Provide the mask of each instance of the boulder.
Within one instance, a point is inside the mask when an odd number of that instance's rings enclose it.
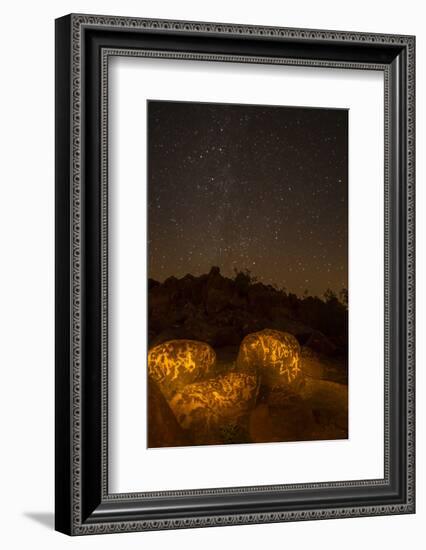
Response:
[[[242,373],[231,372],[215,378],[196,383],[190,384],[174,395],[169,404],[182,428],[190,431],[196,444],[202,444],[226,442],[231,432],[239,431],[234,428],[242,425],[243,416],[248,418],[249,412],[255,404],[258,390],[258,377]]]
[[[206,343],[193,340],[179,339],[175,340],[170,340],[156,346],[148,351],[148,372],[152,379],[159,384],[161,390],[168,400],[176,393],[189,384],[198,381],[211,375],[212,369],[216,361],[216,355],[213,349]]]
[[[261,384],[270,388],[279,387],[288,387],[296,390],[303,379],[300,361],[300,345],[294,336],[288,333],[270,329],[265,329],[246,336],[241,343],[237,359],[237,366],[238,370],[251,373],[258,373],[261,380]]]
[[[148,382],[148,448],[163,447],[168,447],[188,445],[191,443],[190,437],[181,427],[177,421],[175,416],[168,404],[158,385],[153,379],[149,377]]]

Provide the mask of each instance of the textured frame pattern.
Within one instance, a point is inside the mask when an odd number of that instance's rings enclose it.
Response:
[[[102,122],[101,135],[102,166],[101,171],[103,232],[102,233],[102,281],[103,295],[108,297],[108,123],[108,80],[109,58],[114,57],[132,57],[220,62],[229,62],[317,67],[348,69],[363,69],[383,71],[385,91],[389,78],[389,67],[381,64],[369,64],[345,63],[329,61],[325,62],[310,60],[298,60],[287,58],[276,58],[239,56],[165,52],[148,50],[115,49],[105,48],[102,52],[102,64],[101,77],[102,81],[101,118]],[[102,354],[103,362],[102,366],[103,388],[102,404],[103,444],[102,490],[104,500],[138,499],[150,496],[173,496],[211,494],[217,495],[231,493],[244,494],[266,488],[258,486],[232,488],[183,490],[155,492],[108,493],[108,336],[107,332],[108,322],[108,308],[104,307],[103,312],[102,325],[103,329]],[[384,413],[384,478],[380,479],[302,484],[270,485],[266,487],[272,491],[318,487],[341,487],[371,485],[386,485],[389,481],[389,407],[386,407]],[[390,212],[389,207],[389,179],[385,173],[384,182],[385,203],[384,222],[384,242],[389,245]],[[386,115],[389,111],[389,96],[385,93],[384,109],[385,113],[384,148],[384,162],[387,167],[389,160],[389,144],[390,136],[389,119]],[[384,366],[384,402],[389,403],[389,357],[385,357]],[[384,285],[385,289],[389,287],[387,274],[389,262],[389,251],[385,250],[385,276]],[[384,339],[385,351],[389,346],[389,325],[385,322]],[[384,304],[385,316],[389,315],[390,306],[387,299]]]
[[[71,533],[77,535],[101,533],[255,523],[406,513],[414,512],[414,130],[414,37],[278,28],[176,21],[139,19],[82,15],[72,15],[71,20],[71,99],[72,144],[71,195],[71,336],[71,452],[72,456],[71,479],[72,510]],[[81,65],[82,31],[85,27],[105,27],[132,30],[138,29],[158,31],[167,30],[230,36],[277,37],[342,43],[389,44],[401,45],[407,49],[407,102],[408,108],[407,123],[407,282],[407,416],[407,498],[405,504],[386,506],[344,507],[317,510],[243,514],[230,514],[174,519],[114,522],[84,523],[81,504],[81,403],[82,333],[81,327],[82,311],[82,224],[82,142]],[[102,259],[102,393],[103,467],[102,491],[104,499],[125,500],[139,499],[145,495],[140,493],[109,495],[107,489],[107,361],[107,235],[108,229],[106,212],[107,202],[107,124],[108,113],[107,95],[102,100],[102,213],[101,235],[103,252]],[[389,128],[389,73],[385,65],[307,60],[256,58],[208,55],[110,49],[103,52],[102,92],[107,92],[107,68],[109,55],[136,55],[154,57],[219,60],[258,63],[266,62],[310,66],[339,67],[351,69],[365,68],[385,71],[385,125]],[[301,490],[312,486],[341,487],[365,484],[369,486],[387,482],[387,449],[389,435],[386,430],[386,419],[389,412],[389,399],[385,399],[385,480],[367,480],[359,482],[344,482],[277,487]],[[259,490],[259,487],[212,490],[214,494],[229,491],[244,493]],[[385,195],[385,222],[386,228],[390,219],[389,202]],[[385,243],[385,272],[389,261],[389,239]],[[389,131],[385,131],[385,159],[388,155]],[[389,300],[389,289],[385,282],[385,305]],[[385,182],[389,179],[388,162],[385,162]],[[389,360],[389,345],[385,349],[385,365]],[[200,490],[185,492],[171,492],[200,494]],[[388,316],[390,309],[385,307]]]

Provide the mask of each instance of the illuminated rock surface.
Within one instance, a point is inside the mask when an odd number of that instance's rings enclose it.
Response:
[[[149,378],[148,383],[148,447],[170,447],[188,445],[192,443],[189,435],[181,428],[176,419],[157,383],[153,380]]]
[[[216,360],[216,355],[214,351],[208,344],[192,340],[171,340],[158,345],[151,349],[148,354],[148,368],[149,376],[158,383],[164,395],[169,399],[178,391],[186,387],[187,385],[200,380],[209,376],[212,368]]]
[[[198,444],[216,443],[214,444],[239,442],[239,438],[244,437],[244,424],[243,419],[255,405],[258,388],[258,381],[256,376],[243,373],[232,372],[213,379],[188,385],[173,397],[169,403],[181,427],[191,432],[197,445]]]
[[[218,348],[218,355],[208,343],[191,339],[171,339],[155,346],[149,352],[148,441],[149,447],[171,447],[189,445],[222,444],[335,439],[348,438],[348,407],[347,362],[344,357],[332,356],[316,351],[306,345],[301,348],[295,337],[288,333],[270,328],[248,334],[237,347]]]
[[[276,330],[267,329],[247,335],[240,345],[237,361],[238,369],[247,372],[258,372],[261,379],[261,384],[271,388],[275,387],[292,386],[296,388],[302,380],[301,359],[301,353],[300,346],[296,338],[291,334]]]

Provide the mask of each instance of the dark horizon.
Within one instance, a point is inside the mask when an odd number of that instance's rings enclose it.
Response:
[[[198,276],[209,272],[212,266],[218,266],[223,276],[233,278],[236,271],[248,270],[260,282],[273,285],[300,296],[304,294],[322,296],[328,288],[338,295],[342,288],[347,288],[348,254],[348,170],[347,165],[348,143],[348,110],[181,102],[148,101],[148,277],[161,282],[171,276],[181,278],[187,274]]]

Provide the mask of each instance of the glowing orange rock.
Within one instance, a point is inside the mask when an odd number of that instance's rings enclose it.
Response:
[[[240,346],[237,362],[238,369],[247,372],[253,372],[257,371],[261,379],[261,384],[271,387],[281,386],[291,386],[295,387],[302,379],[301,363],[301,351],[300,346],[296,338],[291,334],[276,330],[266,329],[248,335],[244,338]]]
[[[164,394],[168,399],[175,393],[189,384],[211,375],[211,370],[216,361],[216,355],[213,349],[206,343],[193,340],[171,340],[156,346],[149,351],[148,356],[148,373],[159,385]]]
[[[214,433],[232,423],[236,423],[253,407],[256,400],[258,389],[258,377],[243,373],[232,372],[213,379],[191,384],[184,388],[171,399],[169,404],[182,428],[190,430],[195,436],[198,443],[204,443],[211,442],[211,438],[215,439]]]
[[[148,447],[152,448],[159,447],[171,447],[191,444],[190,436],[182,430],[176,419],[174,414],[169,405],[158,384],[148,377],[148,405],[147,409],[148,417],[147,435],[148,443]]]

